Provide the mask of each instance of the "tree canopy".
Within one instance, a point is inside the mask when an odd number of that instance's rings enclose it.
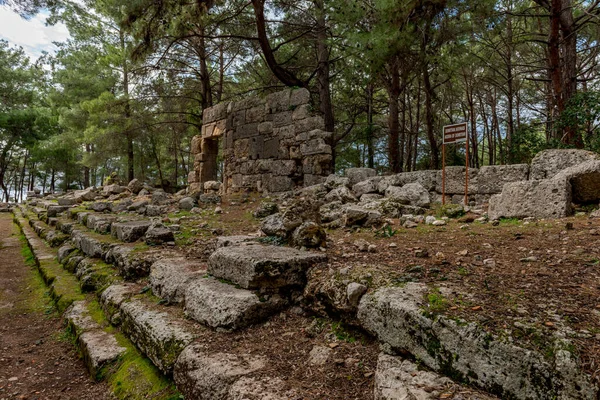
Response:
[[[114,0],[6,1],[2,3],[26,17],[43,8],[50,11],[49,23],[65,22],[71,39],[59,45],[59,51],[32,64],[21,50],[0,41],[0,182],[5,198],[36,186],[51,190],[98,185],[113,172],[126,181],[136,177],[173,191],[184,186],[193,161],[190,156],[190,139],[201,131],[203,109],[221,102],[270,93],[286,87],[306,87],[311,93],[315,111],[324,117],[326,129],[334,133],[332,141],[336,171],[355,166],[368,166],[387,173],[440,167],[442,126],[465,120],[471,132],[468,163],[473,166],[528,162],[539,150],[550,147],[575,147],[599,151],[600,96],[599,79],[600,0],[414,0],[401,2],[386,0],[200,0],[196,1],[134,0],[125,3]],[[465,163],[464,144],[447,147],[449,163]]]

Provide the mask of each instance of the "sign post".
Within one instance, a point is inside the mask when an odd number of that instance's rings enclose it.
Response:
[[[465,194],[464,203],[467,204],[468,198],[468,175],[469,153],[468,135],[467,122],[449,125],[443,127],[442,159],[442,205],[445,205],[445,183],[446,179],[445,174],[445,145],[455,143],[466,142],[466,166],[465,189]]]

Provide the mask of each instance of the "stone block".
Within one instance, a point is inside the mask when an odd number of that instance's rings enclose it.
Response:
[[[419,207],[429,207],[430,203],[430,199],[429,192],[419,183],[408,183],[402,187],[390,186],[386,189],[385,196],[386,197],[394,201],[402,204],[406,204]]]
[[[264,140],[263,136],[254,136],[256,137],[251,137],[249,140],[249,145],[250,149],[249,154],[250,159],[255,160],[257,160],[263,158],[264,148]]]
[[[292,111],[282,111],[284,112],[280,112],[273,114],[273,127],[276,128],[284,126],[291,125],[292,123]]]
[[[295,121],[294,125],[295,129],[295,133],[297,134],[314,130],[318,129],[323,131],[325,127],[324,123],[323,118],[319,116],[314,116],[303,119]]]
[[[290,101],[290,106],[292,107],[296,107],[302,105],[308,104],[310,101],[310,92],[305,88],[299,88],[301,89],[296,89],[291,92]]]
[[[566,169],[557,174],[553,179],[556,180],[566,180],[571,184],[573,201],[580,204],[591,203],[597,204],[600,199],[600,160],[590,160]]]
[[[152,288],[153,294],[165,300],[170,303],[181,303],[184,299],[184,295],[186,290],[193,280],[201,278],[206,272],[206,264],[180,257],[170,258],[162,259],[152,264],[149,277],[149,283]]]
[[[152,222],[148,221],[131,221],[129,222],[113,223],[111,227],[111,233],[113,237],[115,237],[124,242],[134,242],[143,237],[150,226]]]
[[[373,169],[369,168],[349,168],[345,170],[345,175],[349,180],[350,187],[358,183],[366,180],[377,175],[377,171]]]
[[[263,158],[279,158],[280,140],[277,138],[272,138],[264,141],[264,149]]]
[[[201,153],[202,149],[201,150],[202,137],[201,135],[197,135],[192,138],[191,143],[190,150],[192,154],[196,154]]]
[[[199,278],[189,284],[185,292],[185,311],[187,316],[207,326],[217,329],[237,330],[262,321],[282,308],[284,302],[280,300],[261,301],[259,297],[251,291],[240,289],[212,278]]]
[[[213,131],[215,127],[216,124],[215,123],[212,123],[208,124],[203,124],[201,130],[201,134],[202,138],[208,138],[212,136],[213,135]]]
[[[446,167],[445,172],[446,177],[445,181],[445,190],[446,194],[464,194],[465,190],[465,174],[466,168],[462,166],[453,166],[449,167]],[[472,187],[479,170],[475,168],[469,168],[469,193],[475,192]],[[435,191],[442,194],[442,171],[437,171],[438,174]]]
[[[375,176],[357,183],[352,186],[352,191],[354,192],[355,196],[359,198],[365,194],[378,193],[378,184],[383,178],[379,176]],[[348,182],[349,184],[349,179]]]
[[[531,166],[530,179],[534,180],[549,179],[554,177],[561,171],[587,161],[600,160],[600,155],[590,151],[574,149],[550,149],[539,152],[532,161]]]
[[[272,176],[269,180],[265,188],[268,192],[273,193],[279,193],[289,191],[293,189],[294,185],[293,181],[290,177],[286,176]]]
[[[273,122],[269,121],[267,121],[259,124],[258,128],[258,132],[261,134],[268,134],[273,133]]]
[[[220,120],[226,119],[229,103],[224,102],[204,110],[203,113],[203,123],[209,123],[214,122]]]
[[[306,280],[306,271],[309,267],[326,260],[326,255],[319,253],[314,253],[286,247],[274,246],[250,245],[235,247],[226,247],[218,249],[210,256],[208,270],[214,277],[226,279],[246,289],[267,288],[277,288],[281,287],[303,285]]]
[[[598,389],[591,382],[590,376],[583,372],[574,355],[565,350],[557,350],[552,360],[546,359],[544,355],[536,351],[518,346],[512,342],[488,333],[476,323],[467,323],[442,316],[430,317],[427,311],[426,295],[430,289],[423,283],[409,283],[402,287],[386,287],[363,296],[360,302],[357,316],[363,328],[375,335],[394,350],[408,352],[432,370],[443,372],[451,371],[455,375],[463,377],[465,382],[499,394],[503,398],[537,399],[546,398],[575,399],[595,399]],[[558,348],[565,345],[557,343]]]
[[[266,115],[266,109],[264,105],[260,105],[255,107],[247,109],[246,112],[245,119],[246,123],[254,123],[254,122],[258,123],[263,122]]]
[[[311,116],[311,106],[308,104],[304,104],[297,106],[293,111],[292,115],[292,119],[294,122],[300,120],[302,120]]]
[[[300,145],[300,151],[303,156],[308,156],[318,154],[331,154],[331,147],[325,143],[323,139],[314,139]]]
[[[490,219],[497,219],[502,217],[511,218],[522,218],[526,217],[547,218],[561,218],[570,215],[572,211],[571,204],[572,188],[568,180],[559,179],[545,180],[524,181],[505,184],[501,194],[492,196],[490,200],[488,214]]]
[[[431,400],[438,399],[453,382],[449,379],[432,372],[423,370],[410,360],[381,353],[378,358],[375,380],[374,400],[420,399],[427,400]]]
[[[258,134],[258,123],[252,123],[248,124],[245,124],[237,126],[234,133],[233,140],[236,141],[239,139],[250,138],[248,137],[257,136]]]
[[[473,181],[473,192],[480,194],[496,194],[501,192],[505,183],[524,181],[528,179],[529,171],[529,164],[516,164],[513,165],[485,166],[481,167],[476,177]]]
[[[285,89],[285,90],[273,93],[266,96],[266,102],[267,110],[272,114],[285,111],[289,111],[290,103],[291,89]]]
[[[243,377],[260,370],[266,366],[266,360],[260,357],[245,355],[239,355],[224,353],[207,354],[202,343],[196,343],[187,347],[180,355],[174,369],[173,377],[178,389],[187,399],[218,400],[230,399],[229,392],[234,383]]]

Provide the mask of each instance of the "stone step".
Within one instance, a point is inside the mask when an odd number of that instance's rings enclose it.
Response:
[[[210,277],[194,279],[188,284],[185,293],[185,315],[209,327],[228,330],[237,330],[256,323],[262,322],[270,316],[283,309],[288,304],[276,294],[263,298],[248,290],[238,288]]]
[[[111,227],[111,235],[116,238],[124,242],[134,242],[138,240],[143,237],[148,229],[151,225],[151,221],[145,220],[141,220],[139,221],[133,221],[125,222],[113,223]]]
[[[326,261],[327,257],[322,253],[310,252],[287,247],[262,245],[258,244],[247,244],[245,245],[221,247],[210,256],[208,272],[218,278],[225,279],[246,289],[269,288],[273,289],[291,286],[305,286],[307,269],[316,264]]]
[[[68,327],[75,337],[77,345],[83,357],[83,359],[92,377],[96,377],[100,376],[103,369],[108,368],[117,362],[121,356],[123,356],[127,349],[119,345],[115,336],[105,331],[91,316],[85,301],[78,301],[73,303],[64,315]]]
[[[115,216],[104,214],[88,214],[87,217],[86,224],[87,228],[99,233],[103,234],[111,232],[111,227],[113,222],[117,221],[117,217]]]
[[[70,306],[74,301],[83,300],[84,296],[80,291],[78,282],[76,278],[63,269],[56,259],[57,252],[46,244],[32,229],[21,210],[15,210],[15,220],[19,226],[24,235],[28,245],[32,252],[38,269],[44,281],[49,288],[50,296],[54,302],[57,309],[61,312]]]
[[[64,268],[75,275],[79,279],[81,290],[85,292],[99,292],[112,284],[119,283],[123,280],[119,275],[116,269],[102,260],[82,256],[80,252],[68,244],[59,249],[58,256],[59,261],[63,264]]]
[[[159,371],[149,359],[143,357],[130,341],[118,331],[108,325],[108,321],[103,319],[101,309],[95,300],[86,300],[79,290],[76,277],[60,267],[56,260],[57,256],[64,262],[79,256],[80,260],[88,260],[72,245],[64,245],[60,250],[60,256],[56,250],[51,249],[33,232],[20,212],[16,212],[16,220],[22,228],[38,263],[40,271],[45,281],[49,285],[51,297],[55,300],[57,309],[61,312],[71,307],[65,316],[69,327],[76,337],[76,342],[93,377],[97,379],[107,379],[117,398],[138,399],[144,398],[167,399],[179,397],[172,382]],[[83,308],[84,303],[87,309]]]
[[[193,281],[206,275],[206,264],[194,260],[190,260],[184,257],[175,257],[171,258],[164,258],[153,263],[150,268],[149,283],[152,289],[153,294],[169,303],[183,303],[185,292],[187,288]]]
[[[239,400],[246,399],[279,400],[291,400],[299,398],[293,390],[285,391],[281,389],[284,385],[280,379],[271,379],[267,377],[261,379],[254,376],[267,366],[266,359],[259,356],[242,355],[226,353],[207,354],[202,345],[198,343],[189,346],[183,351],[178,360],[174,372],[174,380],[185,398],[203,400]]]
[[[411,354],[429,368],[453,377],[459,377],[466,383],[480,387],[503,398],[530,399],[597,399],[598,387],[591,382],[591,377],[582,371],[577,355],[566,349],[572,348],[567,339],[557,339],[552,351],[553,360],[547,359],[544,354],[521,347],[502,338],[493,336],[476,324],[459,321],[443,316],[429,317],[424,311],[426,307],[425,297],[428,292],[427,286],[420,283],[409,283],[402,287],[387,287],[365,295],[359,303],[358,318],[362,326],[393,349]]]
[[[161,307],[152,303],[142,295],[138,295],[141,286],[129,285],[112,285],[101,294],[100,302],[105,314],[112,323],[119,327],[122,332],[165,374],[170,374],[180,353],[197,337],[201,327],[185,319],[180,309]]]

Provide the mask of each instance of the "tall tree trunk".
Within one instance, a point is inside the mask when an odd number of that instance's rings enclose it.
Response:
[[[368,162],[368,168],[374,168],[374,135],[373,112],[373,98],[374,86],[372,82],[367,83],[367,140]]]
[[[125,106],[124,115],[126,123],[126,135],[127,171],[127,178],[129,182],[134,179],[134,156],[133,135],[131,123],[131,108],[129,96],[129,69],[125,39],[125,34],[122,28],[119,32],[122,55],[123,83],[123,89],[125,100]]]
[[[83,184],[86,188],[91,186],[90,179],[90,168],[86,166],[84,166],[84,182]],[[87,143],[85,145],[85,150],[87,154],[91,153],[91,145]]]
[[[390,82],[388,82],[389,111],[388,122],[389,135],[388,142],[388,149],[390,168],[392,172],[396,173],[400,172],[401,169],[399,157],[399,107],[400,85],[399,63],[396,56],[389,65],[390,71]]]
[[[335,124],[333,106],[331,97],[330,78],[330,54],[327,42],[327,25],[326,25],[324,0],[314,0],[316,12],[316,32],[317,54],[317,69],[316,74],[317,82],[317,86],[319,94],[319,102],[320,110],[324,120],[325,131],[333,133],[327,143],[332,149],[332,162],[331,169],[334,170],[335,162],[334,140]]]

